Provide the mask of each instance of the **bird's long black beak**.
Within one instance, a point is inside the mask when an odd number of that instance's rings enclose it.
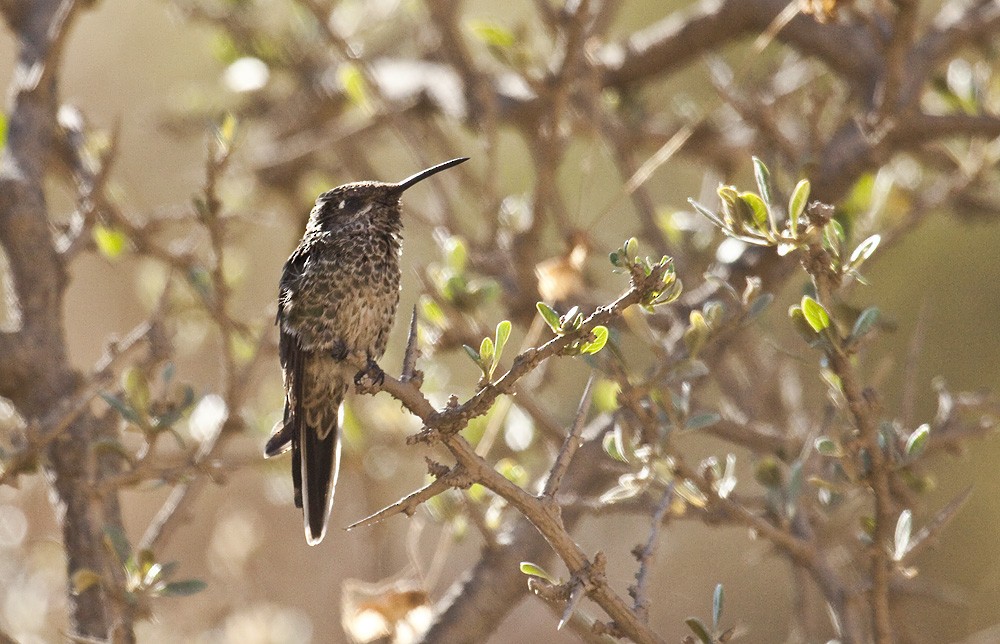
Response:
[[[421,181],[437,173],[467,161],[469,157],[460,157],[439,164],[419,172],[395,184],[393,192],[399,194]]]

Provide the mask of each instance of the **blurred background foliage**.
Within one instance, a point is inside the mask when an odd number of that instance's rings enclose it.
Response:
[[[316,132],[280,132],[272,128],[298,120],[327,119],[343,132],[366,128],[375,101],[354,67],[329,65],[319,27],[301,4],[262,1],[141,3],[106,0],[81,16],[68,42],[61,71],[62,99],[79,107],[97,131],[117,131],[117,159],[108,189],[127,216],[140,220],[180,210],[204,185],[205,136],[227,111],[239,114],[234,157],[218,188],[224,212],[239,216],[229,226],[223,270],[232,289],[231,314],[257,333],[269,333],[280,267],[293,248],[315,195],[333,185],[362,178],[397,179],[422,166],[413,152],[424,132],[385,134],[354,146],[359,158],[337,159],[344,149],[315,143]],[[306,547],[284,460],[266,464],[258,458],[263,441],[280,414],[282,394],[277,358],[262,361],[240,414],[249,430],[226,441],[217,485],[205,488],[159,556],[180,562],[181,577],[205,579],[209,587],[196,597],[157,600],[153,619],[138,626],[139,641],[262,642],[341,641],[342,582],[360,596],[414,583],[436,600],[477,557],[481,541],[447,496],[414,516],[347,533],[338,530],[419,486],[425,474],[421,455],[403,442],[419,426],[386,396],[350,400],[345,431],[345,460],[328,538],[317,548]],[[884,408],[896,409],[905,398],[903,371],[916,336],[914,418],[933,418],[938,402],[931,383],[940,376],[952,391],[995,389],[1000,382],[1000,337],[997,333],[1000,231],[996,213],[955,212],[936,208],[865,266],[870,286],[853,293],[860,304],[877,304],[894,326],[865,358],[865,373],[876,374]],[[394,373],[402,356],[409,307],[422,306],[424,341],[434,341],[433,307],[418,294],[453,289],[487,301],[456,341],[485,336],[505,316],[513,320],[512,348],[528,335],[532,311],[506,310],[497,284],[471,267],[472,284],[454,280],[467,269],[454,238],[442,238],[440,210],[451,209],[459,232],[480,249],[529,210],[535,178],[528,143],[509,127],[490,132],[490,143],[444,115],[426,127],[443,131],[453,150],[472,157],[470,174],[408,194],[401,314],[382,365]],[[924,507],[939,508],[971,484],[974,493],[938,545],[917,561],[928,596],[903,599],[899,605],[919,641],[948,641],[1000,622],[1000,565],[994,551],[999,508],[993,464],[1000,455],[992,435],[958,455],[936,453],[928,470],[932,483]],[[672,640],[682,637],[685,617],[708,614],[712,589],[723,582],[727,595],[726,616],[756,642],[786,641],[796,598],[787,567],[764,542],[747,540],[746,529],[676,521],[665,534],[655,572],[651,625]],[[56,641],[65,627],[64,559],[42,476],[0,490],[0,626],[21,642]],[[65,310],[72,362],[84,371],[98,360],[108,334],[124,334],[156,308],[168,274],[161,263],[115,249],[114,238],[102,252],[82,254],[74,264]],[[631,202],[623,198],[616,164],[597,137],[580,135],[569,143],[554,180],[568,207],[563,215],[572,228],[589,232],[590,253],[583,262],[588,303],[609,302],[622,288],[605,255],[642,226]],[[196,303],[197,275],[173,294],[174,372],[170,383],[150,382],[151,388],[190,385],[196,397],[175,427],[184,444],[199,444],[217,432],[227,410],[218,390],[220,341]],[[673,158],[644,184],[669,237],[695,238],[682,269],[693,289],[721,237],[688,219],[686,199],[712,193],[718,180],[752,186],[750,156],[733,158],[731,176],[707,173],[694,157]],[[531,64],[548,46],[530,3],[466,2],[460,20],[475,58],[486,70]],[[421,2],[339,2],[331,17],[340,32],[365,43],[366,50],[402,57],[421,54],[428,41]],[[497,433],[494,454],[511,477],[533,480],[545,472],[550,458],[529,415],[502,402],[491,415],[475,422],[468,435]],[[586,552],[607,551],[614,583],[622,589],[632,581],[631,547],[646,537],[648,516],[596,516],[585,520],[574,533]],[[643,88],[642,105],[661,105],[665,114],[708,113],[722,105],[707,61]],[[421,361],[434,402],[474,393],[479,369],[459,352],[440,352]],[[791,354],[809,369],[815,359],[793,333],[784,311],[801,297],[804,281],[789,280],[757,328],[760,341]],[[538,399],[558,423],[570,422],[585,378],[576,360],[555,364],[538,386]],[[489,641],[576,641],[574,635],[554,632],[555,619],[540,600],[521,603]],[[171,489],[149,483],[123,494],[126,530],[140,536]],[[609,32],[611,40],[651,24],[687,3],[624,3]],[[757,57],[746,42],[720,53],[740,73],[765,76],[787,54],[773,46]],[[564,249],[558,226],[541,230],[536,259],[558,258]],[[712,437],[685,436],[684,447],[698,457],[731,449]],[[298,134],[309,153],[299,160],[275,157],[277,139]],[[0,85],[8,86],[16,49],[0,37]],[[317,94],[344,90],[353,105],[310,103],[304,87]],[[71,212],[76,195],[53,190],[52,212]],[[822,399],[824,385],[806,375],[806,398]],[[907,209],[906,197],[893,191],[886,213]],[[858,208],[864,212],[874,191],[856,186]],[[614,390],[598,390],[598,406],[614,407]],[[474,203],[477,194],[507,195],[501,204]],[[3,424],[16,422],[13,409],[0,405]],[[995,60],[965,62],[976,74]],[[630,359],[642,362],[643,349],[624,347]],[[170,243],[187,243],[182,221]],[[450,156],[432,148],[421,152],[436,161]],[[1000,88],[991,74],[985,87],[992,98]],[[207,252],[203,237],[191,241],[196,253]],[[740,453],[741,477],[752,476]],[[333,120],[323,109],[342,110]],[[803,619],[823,622],[819,612]]]

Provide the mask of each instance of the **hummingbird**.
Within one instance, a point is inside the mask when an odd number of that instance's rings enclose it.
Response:
[[[356,385],[366,374],[379,384],[385,378],[376,361],[383,355],[399,301],[402,220],[400,200],[403,192],[424,179],[469,159],[464,157],[443,162],[395,183],[368,181],[349,183],[320,194],[313,206],[301,241],[285,263],[280,280],[276,323],[279,328],[279,354],[285,393],[284,414],[265,446],[265,458],[291,450],[295,505],[303,510],[305,537],[310,546],[318,544],[324,538],[338,476],[341,447],[339,431],[342,421],[342,403],[352,377]],[[351,366],[362,362],[368,366],[359,372]]]

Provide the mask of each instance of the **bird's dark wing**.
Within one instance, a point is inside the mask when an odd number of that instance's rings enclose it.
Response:
[[[323,356],[304,347],[286,319],[286,305],[295,298],[305,270],[307,252],[300,246],[285,264],[280,286],[277,320],[279,328],[279,357],[283,372],[285,391],[285,407],[282,425],[270,438],[265,448],[265,455],[269,456],[284,452],[290,445],[292,453],[292,469],[296,506],[303,509],[306,538],[310,545],[316,545],[323,539],[332,504],[339,466],[340,449],[338,425],[339,408],[344,392],[330,383],[309,381],[325,375],[319,367]]]

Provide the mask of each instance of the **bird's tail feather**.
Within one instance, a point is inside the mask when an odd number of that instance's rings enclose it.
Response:
[[[332,413],[321,414],[319,418],[332,420],[333,427],[314,427],[309,425],[304,417],[300,419],[298,442],[300,452],[298,464],[293,461],[293,467],[300,467],[301,506],[303,510],[305,534],[308,545],[317,545],[324,538],[327,524],[332,508],[334,494],[339,472],[341,445],[339,439],[340,405],[338,400]]]

